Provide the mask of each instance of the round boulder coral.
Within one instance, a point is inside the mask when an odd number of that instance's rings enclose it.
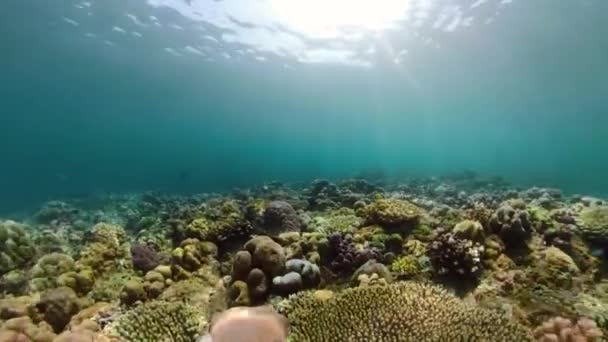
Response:
[[[293,207],[288,203],[284,201],[271,201],[266,207],[264,212],[262,233],[269,235],[276,236],[282,233],[290,231],[299,232],[302,230],[302,221]]]
[[[393,199],[379,199],[374,202],[366,206],[360,210],[360,214],[365,218],[366,223],[370,225],[377,224],[390,228],[395,228],[399,229],[406,228],[410,228],[416,225],[420,220],[423,214],[423,210],[415,205],[405,200]]]
[[[281,310],[287,317],[291,325],[290,338],[295,341],[317,342],[368,341],[401,341],[405,342],[448,341],[506,341],[531,341],[531,337],[526,329],[498,313],[467,305],[458,298],[439,287],[409,282],[402,282],[389,285],[349,288],[331,297],[320,300],[312,291],[296,294]]]
[[[259,268],[270,277],[280,275],[284,268],[285,264],[285,254],[282,247],[268,236],[257,236],[246,243],[244,247],[252,255],[252,266]]]

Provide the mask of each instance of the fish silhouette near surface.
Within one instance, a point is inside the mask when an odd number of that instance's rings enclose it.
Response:
[[[288,328],[288,323],[286,318],[265,307],[252,308],[246,307],[238,307],[227,310],[214,319],[210,328],[210,333],[200,338],[197,342],[237,342],[241,341],[254,342],[284,342],[287,340]]]

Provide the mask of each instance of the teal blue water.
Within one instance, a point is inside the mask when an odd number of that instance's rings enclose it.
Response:
[[[390,26],[369,22],[386,1],[346,17],[314,0],[293,11],[268,2],[153,0],[129,1],[107,0],[74,1],[6,0],[0,5],[0,102],[0,208],[13,211],[48,199],[98,192],[157,190],[172,192],[197,192],[224,190],[271,180],[304,181],[318,177],[347,177],[371,170],[402,176],[439,175],[466,169],[504,176],[516,184],[554,186],[570,192],[608,194],[608,31],[605,24],[608,2],[601,0],[468,1],[448,0],[404,0],[403,13],[378,12],[379,20],[393,20]],[[356,27],[357,19],[370,27]],[[345,4],[344,13],[354,10]]]

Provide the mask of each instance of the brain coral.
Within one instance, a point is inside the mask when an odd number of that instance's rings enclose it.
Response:
[[[313,292],[305,292],[292,296],[288,304],[281,309],[291,323],[291,340],[300,342],[333,341],[417,341],[531,341],[530,332],[496,312],[468,305],[439,287],[411,282],[400,282],[389,285],[351,288],[321,301]]]
[[[126,341],[135,342],[164,341],[185,342],[195,341],[201,330],[201,322],[200,315],[188,305],[183,303],[173,303],[161,301],[154,301],[139,306],[132,310],[125,313],[120,316],[109,326],[105,329],[108,334],[114,336],[118,336]]]

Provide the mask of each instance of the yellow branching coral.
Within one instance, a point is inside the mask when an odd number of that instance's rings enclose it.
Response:
[[[401,282],[383,286],[359,287],[345,290],[328,299],[321,301],[311,292],[304,292],[294,296],[282,310],[291,323],[291,331],[290,340],[301,342],[364,341],[402,341],[406,342],[445,341],[531,341],[530,332],[499,313],[468,305],[456,297],[439,287],[411,282]]]
[[[413,276],[419,274],[421,270],[419,263],[417,258],[413,256],[402,256],[397,258],[392,262],[390,266],[390,270],[395,273],[399,276]]]
[[[125,313],[120,316],[109,326],[104,330],[111,336],[118,336],[126,341],[135,342],[164,341],[185,342],[190,342],[195,340],[204,325],[200,315],[188,305],[183,303],[174,303],[159,301],[154,301],[139,306],[132,310]]]

